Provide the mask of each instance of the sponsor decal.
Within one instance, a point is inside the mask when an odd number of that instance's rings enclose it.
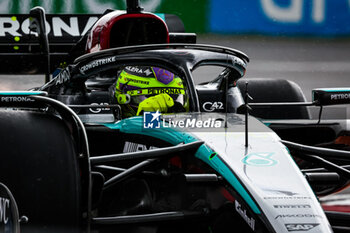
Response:
[[[10,212],[10,200],[6,198],[0,197],[0,224],[2,223],[7,224],[9,217],[8,219],[8,215]]]
[[[68,68],[66,68],[62,70],[55,78],[56,82],[55,80],[55,85],[57,85],[65,83],[69,81],[70,79],[70,73]]]
[[[223,107],[223,103],[221,102],[205,102],[203,105],[203,109],[208,112],[212,112],[216,110],[221,110],[225,109]]]
[[[275,219],[284,218],[323,218],[319,215],[311,214],[285,214],[281,215],[277,215],[275,218]]]
[[[61,38],[65,36],[74,37],[79,37],[85,34],[89,29],[97,20],[98,16],[93,15],[89,16],[85,15],[78,16],[54,16],[46,15],[47,19],[46,26],[48,33],[49,38]],[[21,37],[29,34],[33,35],[37,35],[37,33],[31,32],[30,34],[29,28],[30,20],[28,15],[18,15],[16,16],[10,16],[0,17],[0,37],[15,36]]]
[[[24,96],[3,96],[5,97],[1,97],[1,102],[34,102],[34,100],[32,98]]]
[[[277,192],[290,196],[298,195],[298,193],[290,192],[292,191],[286,191],[280,190]]]
[[[274,205],[273,204],[274,208],[285,209],[298,209],[307,208],[311,208],[311,205],[307,204],[290,205],[287,204],[283,205]]]
[[[291,231],[308,231],[318,226],[319,225],[321,224],[317,223],[301,223],[303,224],[297,223],[288,223],[290,224],[285,224],[286,229],[290,232]]]
[[[332,99],[330,100],[339,100],[350,99],[350,94],[332,94],[330,98]]]
[[[124,81],[129,82],[140,84],[147,85],[149,85],[149,81],[146,81],[134,79],[130,78],[124,77]]]
[[[183,89],[179,88],[149,88],[148,90],[148,94],[149,94],[153,95],[152,94],[156,95],[165,93],[170,95],[171,94],[182,94],[181,91]]]
[[[108,111],[111,109],[109,108],[89,108],[89,111],[96,114],[101,112],[102,111]],[[91,105],[103,106],[104,105],[109,105],[109,103],[91,103]]]
[[[247,213],[246,209],[243,208],[240,203],[236,200],[235,201],[235,208],[236,210],[246,222],[254,232],[255,228],[255,219],[253,217],[249,217],[247,214]]]
[[[271,158],[274,153],[272,152],[261,152],[257,153],[253,153],[249,154],[242,159],[242,162],[247,165],[261,167],[266,167],[273,166],[277,164],[277,161]]]
[[[292,191],[277,190],[267,190],[270,191],[282,194],[284,194],[288,196],[291,196],[298,195],[298,193],[290,192]]]
[[[139,89],[127,91],[127,95],[128,94],[132,96],[139,95],[156,95],[165,93],[171,95],[180,95],[180,94],[184,95],[185,93],[185,91],[181,88],[146,88],[142,89]],[[128,86],[131,87],[133,86]]]
[[[296,201],[296,199],[300,200],[305,199],[311,199],[311,197],[299,196],[268,196],[270,197],[265,197],[263,198],[267,200],[270,199],[275,199],[286,200],[290,199],[289,200],[295,199]]]
[[[0,183],[0,232],[19,232],[19,218],[17,205],[13,196],[10,191],[4,184]]]
[[[148,69],[147,69],[143,72],[148,76],[153,73]]]
[[[294,192],[285,190],[281,190],[267,189],[263,187],[262,188],[263,190],[267,192],[272,193],[276,195],[281,194],[289,196],[301,195],[298,193]]]
[[[0,11],[2,13],[27,13],[33,7],[39,5],[45,9],[47,13],[61,14],[76,13],[84,14],[93,12],[94,13],[99,13],[103,12],[107,9],[126,9],[126,5],[125,1],[101,0],[70,0],[66,1],[58,0],[43,1],[31,0],[20,1],[6,0],[1,0],[0,3],[1,8]],[[147,0],[142,2],[142,7],[148,12],[152,12],[156,11],[163,2],[160,0]],[[168,4],[172,7],[174,5]]]
[[[126,141],[124,145],[123,152],[123,153],[132,152],[144,151],[149,150],[155,149],[158,147],[152,146],[141,144],[135,143]]]
[[[116,57],[114,56],[112,57],[110,57],[96,60],[89,63],[85,65],[80,68],[80,71],[83,73],[88,70],[99,66],[115,62],[116,61]]]
[[[125,69],[128,73],[139,76],[141,75],[142,76],[147,77],[151,76],[154,77],[153,72],[149,69],[151,68],[146,68],[130,66],[126,66],[128,67],[125,67]]]

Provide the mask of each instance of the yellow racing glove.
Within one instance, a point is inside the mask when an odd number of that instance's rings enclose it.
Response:
[[[170,107],[174,106],[174,102],[173,100],[168,94],[164,93],[154,96],[153,96],[142,101],[139,105],[138,110],[136,115],[138,115],[143,111],[154,112],[158,110],[161,112],[166,113]]]

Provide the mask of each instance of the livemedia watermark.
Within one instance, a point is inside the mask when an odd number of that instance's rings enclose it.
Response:
[[[154,112],[144,112],[143,117],[143,128],[146,129],[169,128],[180,128],[184,129],[184,128],[188,129],[192,128],[201,129],[205,129],[222,128],[223,124],[222,119],[218,120],[218,119],[214,117],[210,118],[202,118],[194,117],[190,114],[182,115],[163,115],[158,111]]]

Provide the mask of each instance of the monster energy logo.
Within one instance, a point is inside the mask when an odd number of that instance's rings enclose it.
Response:
[[[126,9],[125,1],[106,0],[64,0],[66,1],[58,0],[2,0],[0,3],[0,13],[24,14],[29,12],[30,9],[36,6],[41,6],[45,9],[47,13],[103,13],[107,9]],[[147,11],[156,11],[160,4],[162,0],[140,0],[141,4],[143,8]]]

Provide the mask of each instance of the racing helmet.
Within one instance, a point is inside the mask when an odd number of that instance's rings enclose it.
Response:
[[[189,102],[187,92],[182,78],[167,70],[159,67],[143,66],[125,66],[119,74],[115,86],[114,97],[122,109],[122,117],[124,118],[137,115],[139,105],[148,98],[159,95],[165,94],[171,97],[174,103],[174,105],[167,110],[167,113],[183,112],[187,112],[189,108]]]

